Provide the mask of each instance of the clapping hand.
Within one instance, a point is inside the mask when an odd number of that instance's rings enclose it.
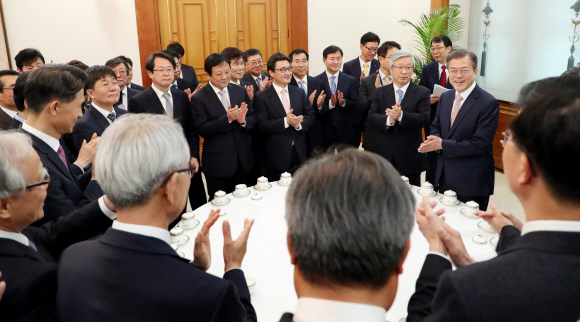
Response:
[[[92,139],[88,143],[84,139],[78,154],[78,159],[74,162],[78,165],[83,169],[93,162],[96,154],[97,148],[98,143],[100,138],[96,133],[93,133]]]
[[[381,78],[380,77],[380,73],[377,73],[377,76],[375,82],[375,87],[378,88],[382,86]]]
[[[366,77],[365,73],[363,72],[362,72],[359,79],[359,84],[361,82],[364,77]]]
[[[192,157],[190,160],[190,167],[195,167],[195,169],[194,173],[197,173],[199,170],[199,162],[197,158]]]
[[[184,90],[184,91],[188,96],[189,101],[191,102],[191,97],[201,89],[201,86],[198,85],[194,92],[191,92],[191,88],[190,90],[189,88]]]
[[[491,202],[490,203],[491,212],[485,212],[480,210],[476,211],[475,215],[476,214],[492,226],[495,231],[499,234],[504,226],[509,225],[515,226],[518,230],[522,230],[523,223],[512,214],[506,211],[503,211],[498,208],[495,203]]]
[[[429,135],[431,136],[428,136],[426,141],[422,143],[418,149],[418,152],[424,153],[429,152],[436,151],[442,149],[442,139],[439,137],[433,135]]]
[[[247,104],[244,102],[243,102],[240,107],[241,112],[237,118],[238,119],[236,119],[239,124],[241,124],[245,123],[245,118],[248,111]]]
[[[323,89],[320,93],[320,94],[317,100],[317,105],[318,107],[322,106],[323,102],[325,101],[326,95],[325,96],[324,91]]]
[[[438,231],[443,228],[443,219],[439,217],[444,214],[444,209],[440,209],[434,212],[432,208],[436,206],[436,202],[430,202],[428,198],[424,196],[421,203],[416,207],[416,218],[419,229],[429,243],[429,250],[445,255],[447,254],[447,250],[442,240],[439,238]]]
[[[231,108],[231,104],[228,108],[227,113],[227,117],[230,123],[237,119],[240,115],[242,112],[242,111],[237,105],[233,108]]]
[[[339,105],[345,105],[345,102],[343,93],[339,91],[337,91],[338,95],[337,97],[338,99]]]
[[[236,268],[241,268],[242,261],[245,255],[247,247],[247,243],[249,236],[250,231],[254,223],[254,219],[245,219],[244,224],[244,228],[242,232],[236,240],[232,240],[231,232],[231,228],[229,223],[226,219],[223,223],[223,227],[224,245],[223,252],[225,267],[226,272],[231,269]]]
[[[399,119],[401,116],[401,108],[400,103],[396,103],[398,104],[392,106],[392,108],[388,109],[389,108],[386,109],[385,114],[389,117],[392,122],[392,123],[389,124],[391,125],[395,124],[395,121]]]
[[[310,103],[310,105],[314,107],[313,102],[314,104],[314,100],[317,90],[314,90],[308,98],[308,99]]]
[[[287,113],[286,119],[288,123],[289,124],[295,128],[298,129],[303,119],[303,117],[302,115],[298,116],[292,115],[293,109],[289,109],[291,110]]]
[[[254,94],[254,90],[253,85],[246,85],[245,88],[248,95],[251,101],[252,99],[253,101]]]
[[[271,86],[272,81],[270,77],[267,77],[261,82],[260,87],[260,91],[263,91],[270,86]]]
[[[210,228],[212,227],[219,218],[220,214],[220,209],[215,210],[211,209],[208,218],[204,223],[200,231],[197,235],[195,239],[194,252],[194,259],[192,263],[196,266],[206,271],[208,270],[211,264],[211,251],[209,235]]]

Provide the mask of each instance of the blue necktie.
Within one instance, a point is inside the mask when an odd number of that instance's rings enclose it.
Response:
[[[331,92],[334,94],[336,94],[336,84],[334,80],[335,78],[335,76],[331,76]]]
[[[307,88],[306,88],[304,80],[301,80],[300,82],[300,86],[304,91],[306,95],[307,97],[308,95]]]
[[[399,102],[399,105],[402,101],[403,97],[403,91],[400,89],[399,89],[396,91],[399,97],[397,101],[398,104]]]

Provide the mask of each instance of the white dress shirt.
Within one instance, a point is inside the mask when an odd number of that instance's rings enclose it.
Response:
[[[312,298],[300,297],[293,319],[294,322],[380,322],[385,322],[386,312],[384,308],[372,305],[354,303]]]
[[[397,92],[398,89],[399,91],[399,89],[393,82],[393,86],[395,94],[395,102],[398,102],[399,100],[399,96]],[[410,82],[404,86],[401,88],[400,88],[402,91],[403,92],[401,101],[403,99],[410,84]],[[387,122],[386,125],[388,126],[392,126],[395,124],[390,117],[387,118]],[[401,122],[403,115],[403,111],[401,111],[401,115],[397,121]]]
[[[449,77],[449,72],[446,65],[439,63],[438,63],[439,79],[441,78],[442,70],[442,66],[446,66],[446,75],[447,81],[448,83]]]
[[[283,102],[283,96],[285,96],[290,104],[290,101],[288,90],[288,85],[285,86],[287,87],[282,88],[278,86],[274,83],[272,83],[273,86],[281,102]],[[289,124],[286,117],[284,117],[284,124],[285,128],[289,128]],[[302,130],[302,128],[301,124],[299,124],[299,128],[297,129],[298,131]],[[284,89],[287,92],[283,94],[281,91]],[[291,105],[290,105],[290,109],[292,109]]]
[[[112,224],[112,228],[118,230],[150,237],[156,238],[165,242],[169,245],[170,243],[170,234],[168,230],[156,227],[144,225],[130,224],[120,222],[116,220]]]
[[[528,233],[539,231],[564,232],[569,232],[580,233],[580,221],[549,220],[536,220],[524,223],[522,229],[521,234],[522,236]]]
[[[331,76],[335,76],[335,82],[337,93],[338,91],[338,80],[340,72],[341,71],[337,71],[336,75],[335,73],[334,75],[329,73],[327,69],[326,73],[329,85],[329,87],[332,91],[331,80]],[[332,109],[336,107],[332,105],[331,104],[331,100],[329,100],[329,109]],[[332,96],[332,93],[328,93],[327,96]],[[345,101],[345,103],[345,104],[339,106],[344,107],[346,103]],[[337,101],[338,99],[338,94],[336,94],[337,96]],[[319,110],[321,108],[320,106]]]
[[[460,94],[459,95],[463,98],[460,102],[460,108],[464,104],[466,100],[476,86],[476,82],[474,80],[474,83],[467,89],[461,93],[457,92],[457,91],[455,92]],[[454,107],[455,109],[455,104],[453,104],[451,115],[453,115]]]
[[[120,94],[122,98],[122,102],[123,106],[119,108],[121,108],[125,110],[129,109],[128,108],[128,93],[127,86],[125,86],[123,90],[122,90]]]
[[[12,118],[14,118],[17,114],[19,112],[15,111],[5,108],[4,107],[0,105],[0,108],[7,114]]]
[[[166,105],[167,107],[167,102],[165,98],[163,96],[165,93],[157,88],[153,83],[151,87],[152,87],[154,91],[157,95],[165,111],[167,111]],[[170,88],[167,93],[169,94],[171,101],[172,106],[175,107],[173,103],[173,99],[172,94]]]
[[[112,122],[111,120],[107,118],[110,113],[114,113],[116,117],[116,113],[113,107],[111,112],[110,112],[96,105],[93,100],[93,102],[91,102],[91,104],[98,112],[102,114],[109,123],[110,125]]]

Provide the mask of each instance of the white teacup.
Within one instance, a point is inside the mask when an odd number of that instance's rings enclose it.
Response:
[[[285,172],[281,174],[280,181],[281,184],[288,185],[291,183],[292,179],[291,174],[287,172]]]
[[[252,295],[255,291],[256,285],[256,280],[254,278],[250,277],[246,277],[247,286],[248,286],[250,294]]]
[[[451,204],[455,204],[457,201],[457,196],[455,192],[451,190],[448,190],[444,192],[444,203]]]
[[[237,184],[235,187],[235,191],[233,192],[237,195],[243,195],[247,193],[247,188],[246,184]]]
[[[188,228],[196,226],[198,223],[195,219],[195,213],[193,212],[187,212],[182,215],[181,224],[183,228]]]
[[[269,183],[267,178],[263,176],[262,176],[258,178],[257,183],[257,188],[260,189],[267,189],[269,187]]]
[[[179,245],[183,244],[187,242],[189,238],[186,234],[185,236],[184,230],[181,228],[177,226],[170,230],[170,239],[171,243]]]
[[[473,201],[470,201],[466,203],[465,212],[470,215],[475,215],[475,213],[478,209],[479,211],[479,205],[477,202]]]
[[[217,204],[221,205],[226,203],[227,201],[225,192],[221,190],[218,190],[214,195],[214,203]]]
[[[424,195],[432,195],[434,191],[433,185],[432,184],[428,182],[424,182],[421,186],[421,193]]]
[[[402,179],[410,188],[411,186],[409,182],[409,178],[405,176],[401,176]]]

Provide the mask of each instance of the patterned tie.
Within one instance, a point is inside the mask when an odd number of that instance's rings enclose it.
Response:
[[[451,116],[451,120],[450,127],[451,128],[458,113],[461,107],[461,102],[463,99],[463,97],[458,93],[457,92],[455,99],[453,107],[453,111]]]
[[[30,240],[28,240],[29,244],[28,242],[28,246],[35,250],[36,251],[38,251],[37,248],[34,243]]]
[[[64,151],[61,145],[59,143],[59,146],[57,150],[57,153],[60,158],[64,164],[68,171],[68,169],[69,169],[66,158]]]
[[[368,63],[366,63],[363,65],[364,69],[364,75],[363,77],[369,76],[369,71],[368,67],[369,67]]]
[[[107,119],[109,119],[112,124],[116,119],[116,113],[114,111],[112,112],[107,115]]]
[[[290,103],[286,95],[287,91],[284,89],[281,90],[282,98],[282,103],[284,108],[287,114],[290,110]]]
[[[399,105],[402,101],[403,97],[403,91],[400,89],[399,89],[396,91],[398,95],[398,98],[397,103],[399,103]]]
[[[259,87],[260,87],[262,80],[259,76],[257,79],[256,77],[256,82],[258,86]]]
[[[390,77],[386,76],[384,79],[385,81],[385,85],[389,85],[391,82],[391,81]]]
[[[228,109],[230,104],[229,105],[228,99],[225,94],[225,90],[223,89],[218,92],[219,93],[222,104],[226,111],[226,113]]]
[[[305,85],[305,81],[303,80],[300,81],[300,86],[304,91],[306,95],[307,96],[308,96],[307,87]]]
[[[164,99],[165,97],[166,103],[166,114],[172,119],[173,119],[174,113],[173,113],[174,111],[171,97],[169,93],[165,93],[162,95]]]
[[[335,77],[337,76],[331,76],[331,93],[336,94],[336,88]]]
[[[444,64],[442,67],[442,71],[440,79],[440,84],[442,87],[446,87],[447,78],[446,71],[445,72],[446,67]]]

